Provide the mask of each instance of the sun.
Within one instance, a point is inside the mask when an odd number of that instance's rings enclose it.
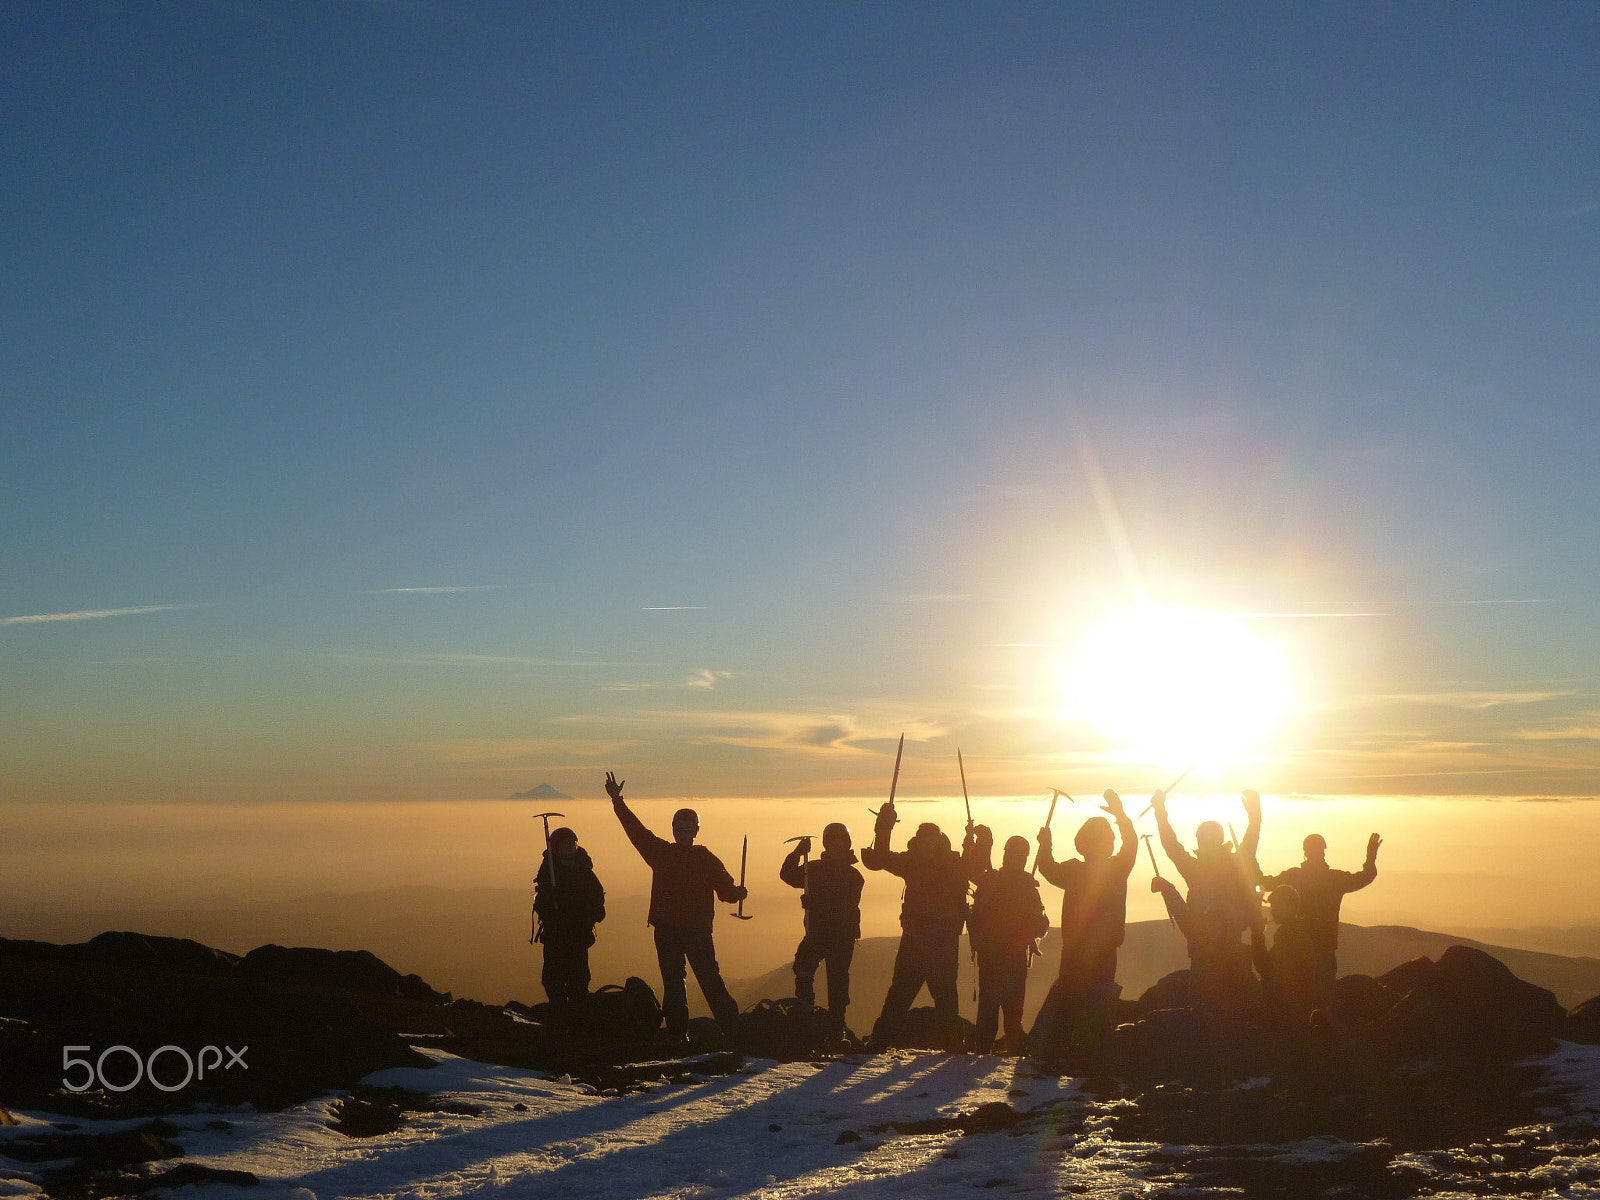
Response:
[[[1063,657],[1057,681],[1065,718],[1092,722],[1124,750],[1152,763],[1185,764],[1195,760],[1215,765],[1264,751],[1292,704],[1291,673],[1281,648],[1252,629],[1249,621],[1226,613],[1145,603],[1108,615],[1086,631],[1077,646]]]

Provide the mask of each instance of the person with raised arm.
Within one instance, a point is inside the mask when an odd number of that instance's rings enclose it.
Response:
[[[860,938],[860,898],[865,879],[856,868],[857,857],[852,848],[850,831],[843,823],[833,822],[824,827],[822,836],[823,852],[815,862],[809,859],[810,837],[800,838],[780,867],[780,879],[791,887],[802,890],[805,933],[794,955],[795,997],[808,1003],[815,1004],[815,975],[820,964],[826,964],[828,1009],[834,1036],[843,1036],[850,995],[850,970],[856,941]]]
[[[969,936],[977,963],[978,999],[974,1051],[983,1055],[992,1052],[1003,1014],[1005,1035],[997,1052],[1010,1055],[1022,1051],[1024,1040],[1022,1023],[1027,973],[1036,940],[1050,928],[1036,882],[1026,866],[1030,847],[1025,837],[1011,837],[1005,845],[1001,867],[978,874],[968,920]]]
[[[1178,839],[1167,814],[1165,792],[1157,791],[1150,799],[1163,849],[1188,887],[1187,907],[1194,916],[1196,929],[1208,931],[1202,936],[1223,935],[1237,942],[1253,923],[1260,906],[1256,894],[1258,871],[1255,865],[1261,825],[1260,796],[1249,789],[1241,797],[1247,816],[1247,830],[1237,850],[1228,844],[1222,824],[1213,820],[1204,821],[1196,829],[1196,851],[1191,854]]]
[[[1327,844],[1323,835],[1313,833],[1305,838],[1303,844],[1304,861],[1298,866],[1262,879],[1262,885],[1269,889],[1289,885],[1299,894],[1300,914],[1310,936],[1317,960],[1317,991],[1319,1004],[1331,1003],[1337,972],[1337,950],[1341,904],[1346,894],[1368,887],[1377,877],[1376,858],[1383,839],[1376,833],[1370,834],[1363,868],[1356,872],[1332,869],[1326,861]]]
[[[623,830],[653,873],[648,921],[652,925],[663,986],[663,1009],[668,1035],[681,1040],[688,1030],[686,966],[692,969],[719,1028],[737,1045],[739,1040],[738,1009],[722,978],[716,958],[712,931],[716,900],[734,904],[746,898],[747,890],[735,882],[723,863],[708,848],[694,844],[700,824],[694,809],[682,808],[672,815],[672,842],[651,833],[625,803],[622,783],[608,770],[605,786]]]
[[[869,870],[889,872],[905,880],[901,919],[902,933],[888,993],[871,1035],[871,1045],[878,1050],[893,1044],[918,993],[926,982],[942,1027],[947,1049],[961,1049],[957,977],[961,934],[966,922],[970,866],[935,823],[922,822],[902,853],[890,850],[891,831],[898,819],[892,799],[877,812],[873,843],[862,851],[862,862]]]
[[[1116,836],[1105,816],[1091,817],[1080,826],[1073,842],[1081,857],[1057,862],[1053,855],[1053,839],[1048,825],[1038,832],[1038,870],[1047,882],[1063,890],[1061,924],[1062,946],[1059,973],[1043,1004],[1028,1039],[1028,1054],[1042,1058],[1060,1058],[1079,1032],[1092,1047],[1102,1033],[1107,1009],[1114,997],[1118,950],[1125,936],[1127,882],[1137,858],[1139,840],[1117,792],[1105,790],[1103,811],[1116,822]]]

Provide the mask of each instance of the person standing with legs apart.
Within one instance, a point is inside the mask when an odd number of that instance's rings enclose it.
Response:
[[[999,1053],[1020,1053],[1024,1038],[1022,1024],[1027,972],[1036,940],[1050,928],[1036,882],[1026,867],[1030,847],[1025,837],[1011,837],[1005,845],[1001,868],[984,872],[977,882],[968,921],[969,935],[978,965],[978,1005],[974,1050],[981,1054],[990,1053],[1003,1014],[1005,1035]]]
[[[539,921],[535,939],[543,945],[542,983],[558,1021],[570,1023],[588,994],[590,975],[588,953],[595,940],[594,926],[605,918],[605,894],[587,852],[579,844],[574,830],[563,826],[552,832],[535,881],[534,911]]]
[[[815,976],[819,965],[826,964],[828,1009],[833,1036],[843,1036],[850,993],[850,970],[856,941],[860,938],[860,898],[864,881],[856,863],[849,829],[836,821],[826,826],[822,836],[823,850],[819,860],[809,861],[810,839],[801,837],[780,868],[780,879],[803,892],[805,934],[796,951],[793,964],[796,997],[806,1003],[815,1004]]]
[[[1096,816],[1084,822],[1075,836],[1075,846],[1082,857],[1059,862],[1053,858],[1050,827],[1040,829],[1038,870],[1048,882],[1063,890],[1061,923],[1062,947],[1059,972],[1029,1035],[1028,1053],[1041,1058],[1059,1058],[1071,1044],[1076,1027],[1088,1023],[1087,1040],[1097,1042],[1108,1006],[1114,997],[1117,954],[1125,935],[1127,881],[1137,858],[1138,838],[1118,793],[1108,788],[1103,794],[1104,810],[1116,822],[1119,848],[1107,818]]]
[[[890,836],[897,817],[892,800],[877,812],[874,842],[862,852],[862,863],[870,870],[884,870],[906,881],[901,914],[902,933],[889,990],[871,1036],[871,1043],[878,1050],[893,1043],[919,991],[926,982],[950,1049],[960,1049],[959,999],[957,981],[961,933],[966,923],[969,867],[935,823],[922,823],[902,853],[890,850]]]
[[[672,818],[673,841],[669,842],[650,832],[624,802],[623,785],[608,771],[605,785],[623,829],[652,871],[651,899],[648,920],[652,924],[663,985],[663,1009],[668,1033],[677,1039],[686,1036],[688,1027],[686,967],[692,968],[711,1012],[726,1036],[738,1043],[738,1009],[721,976],[716,958],[712,931],[715,899],[734,904],[747,896],[746,889],[736,883],[721,861],[707,848],[693,843],[699,831],[698,815],[690,808],[679,809]]]

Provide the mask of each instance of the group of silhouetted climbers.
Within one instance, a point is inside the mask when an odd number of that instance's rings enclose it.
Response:
[[[946,1048],[1061,1058],[1075,1046],[1094,1047],[1104,1035],[1115,998],[1118,949],[1124,941],[1127,885],[1141,841],[1116,791],[1105,791],[1103,812],[1083,822],[1073,841],[1079,857],[1057,860],[1048,824],[1038,832],[1035,868],[1028,870],[1029,843],[1022,836],[1008,839],[998,868],[992,866],[993,837],[988,827],[970,821],[959,853],[935,823],[922,822],[901,852],[890,849],[897,814],[892,800],[876,813],[873,841],[861,853],[862,865],[903,879],[902,932],[888,993],[867,1045],[875,1049],[900,1044],[913,1002],[926,984]],[[1163,850],[1188,890],[1161,876],[1152,850],[1152,892],[1160,893],[1189,953],[1188,1005],[1201,1019],[1225,1021],[1255,1014],[1284,1037],[1311,1027],[1332,1004],[1342,897],[1373,882],[1380,837],[1372,834],[1361,872],[1332,870],[1321,835],[1306,837],[1302,864],[1268,877],[1255,860],[1261,825],[1260,797],[1245,791],[1246,833],[1237,844],[1215,820],[1198,825],[1194,853],[1183,847],[1168,818],[1164,791],[1150,799]],[[652,872],[649,914],[663,987],[662,1009],[669,1037],[682,1041],[689,1027],[685,971],[692,968],[716,1023],[736,1046],[740,1041],[738,1008],[720,975],[712,935],[714,903],[740,903],[748,893],[709,849],[695,844],[699,816],[687,807],[674,813],[670,842],[650,832],[624,801],[622,784],[608,771],[605,785],[623,829]],[[811,858],[810,838],[799,838],[779,869],[782,881],[801,891],[806,930],[794,956],[795,997],[809,1007],[815,1003],[817,970],[826,967],[829,1039],[843,1043],[863,880],[847,826],[827,825],[819,858]],[[537,940],[544,946],[543,983],[555,1013],[574,1013],[589,993],[588,949],[605,914],[603,888],[571,828],[553,831],[536,883]],[[1027,974],[1049,925],[1037,875],[1062,891],[1060,968],[1030,1032],[1024,1033],[1022,1017]],[[972,1041],[963,1048],[957,983],[961,933],[966,929],[977,968],[977,1017]],[[1275,929],[1268,943],[1262,896]]]

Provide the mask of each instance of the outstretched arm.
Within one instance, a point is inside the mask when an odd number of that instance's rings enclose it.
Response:
[[[1193,928],[1187,903],[1179,892],[1177,886],[1170,880],[1154,876],[1150,883],[1151,891],[1162,895],[1170,918],[1187,940],[1193,941]]]
[[[1243,865],[1246,886],[1261,886],[1261,865],[1256,859],[1256,846],[1261,845],[1261,792],[1246,787],[1242,800],[1245,804],[1245,841],[1238,843],[1238,858]]]
[[[893,827],[898,818],[891,800],[878,811],[876,816],[873,842],[862,849],[861,858],[862,864],[870,870],[887,870],[895,874],[901,874],[898,861],[900,856],[890,851],[890,840]]]
[[[1119,846],[1113,861],[1117,871],[1124,879],[1130,874],[1137,860],[1139,841],[1135,827],[1125,810],[1119,794],[1114,789],[1106,789],[1103,794],[1104,804],[1103,809],[1115,822],[1119,840]]]
[[[648,864],[653,866],[668,843],[649,831],[626,804],[623,795],[625,781],[619,782],[613,772],[608,771],[605,784],[606,790],[612,801],[614,811],[630,841]]]
[[[707,850],[707,855],[715,865],[712,877],[712,886],[718,898],[727,903],[735,903],[747,897],[747,889],[738,885],[719,858]]]
[[[1195,865],[1195,859],[1182,845],[1174,831],[1166,810],[1166,797],[1164,792],[1159,790],[1151,797],[1151,803],[1156,819],[1159,837],[1164,851],[1180,874],[1188,881],[1192,870]]]
[[[799,889],[804,889],[806,885],[806,866],[800,861],[808,853],[810,846],[810,838],[802,838],[785,858],[780,868],[780,879],[789,886]]]
[[[1364,888],[1373,882],[1377,877],[1376,856],[1382,841],[1381,836],[1374,832],[1369,838],[1366,861],[1361,871],[1351,874],[1345,890],[1350,893]]]
[[[977,882],[991,870],[992,858],[993,834],[987,825],[976,825],[969,830],[963,842],[962,857],[968,878],[973,882]]]
[[[1037,837],[1039,848],[1037,862],[1039,872],[1047,882],[1059,888],[1066,888],[1070,875],[1066,868],[1066,864],[1057,862],[1053,856],[1053,837],[1049,827],[1042,827]]]

